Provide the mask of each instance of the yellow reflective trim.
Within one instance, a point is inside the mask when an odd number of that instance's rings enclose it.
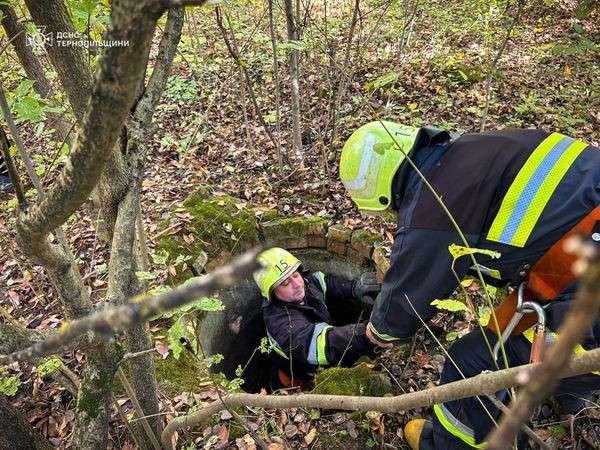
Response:
[[[471,436],[468,435],[463,432],[445,416],[440,406],[436,404],[434,407],[434,412],[437,418],[442,425],[449,433],[458,438],[464,442],[472,447],[477,448],[485,448],[485,441],[480,444],[476,444],[475,439]]]
[[[537,222],[541,214],[557,186],[562,179],[569,168],[582,151],[587,147],[587,144],[581,141],[575,141],[564,152],[544,180],[529,206],[512,240],[515,246],[523,247]]]
[[[375,329],[375,327],[369,322],[368,326],[369,326],[372,332],[380,341],[385,341],[387,342],[396,341],[400,339],[390,335],[384,334],[386,333],[381,333]]]
[[[543,141],[538,146],[523,165],[508,190],[503,199],[499,210],[492,224],[488,233],[487,239],[493,241],[499,241],[502,233],[523,191],[532,175],[548,153],[564,136],[558,133],[553,133]]]
[[[323,272],[319,271],[315,273],[320,283],[323,291],[323,299],[325,303],[326,301],[326,299],[327,287],[325,279],[325,275]]]
[[[524,331],[523,335],[528,341],[532,343],[533,341],[535,326],[534,326]],[[577,344],[572,351],[576,354],[581,354],[587,351],[581,344]],[[553,340],[557,340],[559,336],[556,332],[547,329],[546,333],[550,333]],[[600,371],[592,371],[592,373],[596,375],[600,375]]]

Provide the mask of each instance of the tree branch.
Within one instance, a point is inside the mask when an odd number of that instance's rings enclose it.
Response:
[[[181,36],[184,19],[184,8],[177,7],[169,10],[165,27],[161,39],[153,70],[142,97],[135,109],[134,117],[137,122],[148,123],[152,121],[152,117],[166,85]]]
[[[233,394],[223,398],[223,402],[217,401],[192,414],[174,419],[165,428],[161,437],[163,448],[172,449],[171,436],[179,429],[193,427],[206,418],[228,407],[243,406],[259,407],[273,409],[300,408],[319,408],[361,411],[373,410],[388,413],[393,413],[473,396],[487,394],[491,395],[500,390],[510,387],[522,385],[524,379],[529,379],[536,369],[535,365],[526,365],[493,372],[486,372],[474,377],[415,392],[392,397],[370,397],[306,394],[283,396],[252,394]],[[600,348],[575,356],[561,373],[560,377],[569,377],[589,373],[600,368]]]
[[[110,307],[70,323],[66,323],[59,329],[57,334],[26,349],[4,356],[0,355],[0,365],[6,365],[16,361],[21,361],[52,353],[68,343],[73,339],[91,331],[101,336],[110,338],[113,334],[149,320],[157,315],[185,304],[197,298],[209,295],[214,292],[234,285],[249,276],[261,266],[255,259],[262,248],[255,248],[237,258],[229,265],[222,267],[207,275],[200,280],[181,286],[164,294],[132,299],[132,302],[120,306]]]

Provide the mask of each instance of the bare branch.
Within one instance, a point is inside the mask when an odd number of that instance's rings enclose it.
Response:
[[[154,67],[142,98],[136,107],[134,115],[135,119],[142,122],[148,123],[152,120],[152,116],[161,96],[168,79],[181,35],[184,19],[184,8],[174,8],[169,10],[166,25],[159,44],[159,48]]]
[[[492,395],[497,391],[522,384],[522,380],[533,374],[537,366],[530,364],[493,372],[483,373],[474,377],[415,392],[392,397],[380,397],[304,394],[283,396],[252,394],[233,394],[223,398],[223,402],[217,400],[205,408],[192,414],[174,419],[167,425],[161,437],[162,445],[167,449],[172,449],[171,437],[178,429],[194,427],[204,419],[228,407],[247,406],[275,409],[300,408],[321,408],[360,411],[378,411],[386,413],[393,413],[473,396],[487,394]],[[564,378],[591,372],[600,368],[600,348],[575,356],[560,374]]]
[[[255,248],[237,258],[229,265],[222,267],[207,275],[200,280],[181,286],[165,294],[132,299],[132,302],[120,306],[110,307],[73,322],[64,324],[58,331],[57,335],[36,344],[24,350],[0,357],[0,365],[6,365],[16,361],[22,361],[38,356],[46,355],[54,352],[75,338],[89,332],[94,332],[101,336],[109,338],[116,333],[148,320],[164,312],[188,303],[194,299],[208,295],[222,289],[232,286],[251,275],[253,271],[261,267],[255,258],[262,248]]]

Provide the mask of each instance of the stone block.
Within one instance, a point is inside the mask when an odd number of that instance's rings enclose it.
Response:
[[[331,241],[331,240],[327,242],[327,250],[330,252],[338,254],[344,256],[346,255],[347,247],[344,243],[336,241]]]
[[[340,224],[336,224],[329,227],[327,234],[327,239],[330,240],[342,242],[349,242],[352,234],[352,230]]]
[[[307,236],[308,246],[308,247],[315,248],[326,248],[327,246],[327,241],[324,235],[311,235]]]
[[[386,247],[380,246],[376,246],[373,250],[371,258],[375,265],[378,266],[385,263],[389,263],[389,251]]]
[[[370,258],[373,250],[374,245],[378,242],[382,240],[381,236],[370,232],[366,230],[359,229],[353,232],[351,238],[351,247],[358,251],[362,256],[366,258]]]
[[[205,267],[208,261],[208,256],[206,252],[202,251],[201,251],[199,255],[194,261],[192,265],[192,272],[193,272],[195,276],[198,276],[205,272]]]
[[[290,250],[293,249],[297,249],[304,248],[308,247],[308,240],[306,237],[302,237],[289,237],[281,238],[277,241],[275,241],[279,247]]]
[[[327,229],[327,220],[316,216],[309,216],[307,217],[296,217],[280,219],[267,222],[262,224],[262,231],[266,241],[280,243],[289,239],[303,239],[307,241],[314,240],[316,246],[325,246],[324,241]],[[317,240],[321,237],[323,240]],[[292,247],[296,249],[301,247]]]
[[[355,249],[351,247],[347,249],[346,255],[350,261],[351,261],[361,266],[365,264],[366,260],[366,258],[359,252]]]

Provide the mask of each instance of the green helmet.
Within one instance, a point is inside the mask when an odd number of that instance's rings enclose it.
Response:
[[[263,269],[258,270],[253,273],[253,278],[260,289],[263,296],[270,300],[270,292],[272,288],[277,286],[298,269],[301,264],[300,260],[290,253],[282,248],[274,247],[263,252],[258,256],[258,260],[265,266]]]
[[[349,137],[343,148],[340,163],[340,177],[351,198],[361,210],[374,211],[382,211],[388,208],[392,202],[392,182],[395,174],[405,157],[413,147],[420,129],[386,121],[374,121],[360,127]]]

